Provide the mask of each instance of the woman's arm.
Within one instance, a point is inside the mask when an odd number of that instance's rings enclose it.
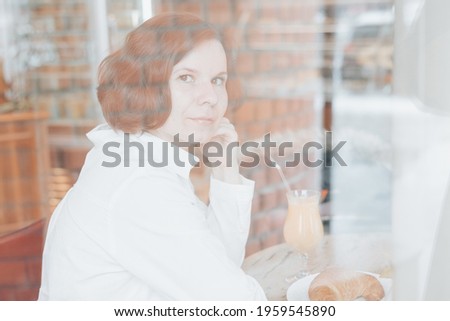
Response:
[[[211,141],[218,143],[221,147],[222,154],[208,160],[212,163],[220,164],[212,167],[212,175],[210,187],[210,203],[207,217],[209,226],[215,235],[223,242],[230,257],[236,264],[241,265],[245,255],[245,246],[247,241],[250,223],[251,207],[254,188],[254,182],[246,179],[239,174],[239,159],[238,136],[234,127],[227,118],[223,118],[220,125]]]
[[[237,265],[241,265],[245,256],[245,247],[247,242],[251,217],[251,209],[254,187],[254,182],[247,179],[241,176],[242,184],[237,185],[223,182],[211,177],[210,190],[210,202],[207,214],[207,222],[213,233],[221,240],[225,247],[229,256]]]

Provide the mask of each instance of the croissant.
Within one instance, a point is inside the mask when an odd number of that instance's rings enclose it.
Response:
[[[308,292],[310,300],[319,301],[345,301],[354,300],[360,297],[370,301],[381,300],[385,295],[384,290],[380,282],[374,276],[360,272],[355,271],[342,268],[333,267],[325,270],[315,277],[311,283]]]

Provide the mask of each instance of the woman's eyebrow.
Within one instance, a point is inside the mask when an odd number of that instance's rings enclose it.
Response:
[[[194,69],[182,67],[180,68],[178,68],[173,71],[176,73],[177,73],[181,71],[184,71],[192,73],[198,73],[198,71]]]
[[[194,69],[185,67],[181,67],[174,70],[173,73],[186,72],[196,74],[198,74],[198,71]],[[215,77],[218,77],[223,76],[227,77],[228,75],[226,71],[222,71],[215,75]]]

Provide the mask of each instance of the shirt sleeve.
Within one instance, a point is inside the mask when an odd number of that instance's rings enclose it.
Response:
[[[245,256],[245,247],[248,237],[251,218],[251,208],[254,189],[254,181],[249,180],[241,175],[242,184],[232,184],[226,183],[211,177],[210,190],[210,203],[208,208],[207,219],[208,224],[211,230],[224,244],[229,257],[239,266],[242,264]]]
[[[230,259],[223,243],[211,230],[206,221],[205,213],[185,194],[185,189],[168,178],[161,177],[135,179],[122,188],[111,204],[109,220],[109,236],[112,255],[124,268],[155,291],[172,300],[266,300],[265,295],[259,284]]]

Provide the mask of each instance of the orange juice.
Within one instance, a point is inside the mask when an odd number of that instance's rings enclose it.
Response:
[[[323,226],[319,211],[319,192],[314,191],[300,190],[288,194],[288,212],[283,231],[285,240],[289,244],[297,249],[302,253],[306,253],[319,244],[323,237]]]

